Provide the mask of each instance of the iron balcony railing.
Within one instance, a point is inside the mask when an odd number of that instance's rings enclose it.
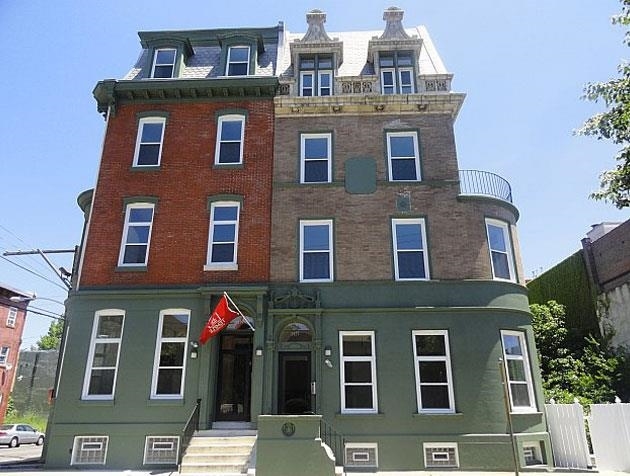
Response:
[[[460,191],[461,195],[479,195],[492,197],[512,203],[512,196],[511,187],[508,181],[496,174],[490,172],[477,170],[459,170],[460,186]]]

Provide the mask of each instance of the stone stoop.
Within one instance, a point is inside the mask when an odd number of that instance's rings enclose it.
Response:
[[[247,474],[251,455],[256,441],[256,431],[218,431],[197,432],[192,438],[183,458],[178,473],[189,473],[221,475],[236,475]]]

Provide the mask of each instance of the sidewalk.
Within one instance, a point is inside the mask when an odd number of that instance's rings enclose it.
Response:
[[[0,475],[5,476],[22,476],[26,475],[65,476],[72,474],[84,476],[118,476],[122,475],[137,476],[179,476],[178,471],[170,471],[158,470],[154,471],[128,470],[121,470],[117,471],[107,470],[100,471],[92,470],[71,469],[60,471],[46,471],[40,468],[36,468],[29,464],[17,465],[0,465]],[[484,472],[462,471],[406,471],[398,472],[381,471],[377,472],[345,472],[344,476],[468,476],[514,476],[515,472]],[[524,476],[548,475],[561,476],[593,475],[606,476],[628,476],[628,472],[598,471],[529,471],[519,473]],[[215,476],[238,476],[236,475],[224,475],[216,474]]]

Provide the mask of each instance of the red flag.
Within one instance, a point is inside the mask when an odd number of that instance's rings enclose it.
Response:
[[[200,344],[205,344],[209,339],[213,337],[226,327],[233,319],[240,315],[240,313],[230,308],[225,293],[220,299],[214,310],[210,316],[200,335],[199,340]]]

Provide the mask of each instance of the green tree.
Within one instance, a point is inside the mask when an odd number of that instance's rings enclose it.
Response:
[[[578,343],[570,339],[565,324],[565,307],[554,301],[549,301],[545,304],[531,304],[530,309],[533,316],[532,323],[536,341],[546,399],[554,399],[559,403],[572,403],[576,397],[584,404],[611,402],[617,394],[623,394],[622,389],[621,373],[626,363],[625,355],[612,349],[604,339],[600,341],[590,335]]]
[[[36,342],[37,350],[50,350],[59,349],[60,345],[61,338],[63,330],[63,321],[55,320],[50,324],[47,334],[43,336]]]
[[[618,66],[619,78],[604,82],[588,83],[584,90],[584,99],[597,102],[601,100],[605,103],[607,110],[602,113],[596,114],[586,121],[578,133],[584,135],[610,140],[622,147],[616,157],[618,163],[614,169],[603,172],[600,177],[600,189],[591,194],[591,198],[612,202],[619,209],[630,206],[630,65],[624,62]],[[612,18],[612,23],[621,25],[627,28],[630,24],[630,0],[621,0],[622,6],[622,12]],[[626,30],[624,43],[630,47],[630,31]]]

